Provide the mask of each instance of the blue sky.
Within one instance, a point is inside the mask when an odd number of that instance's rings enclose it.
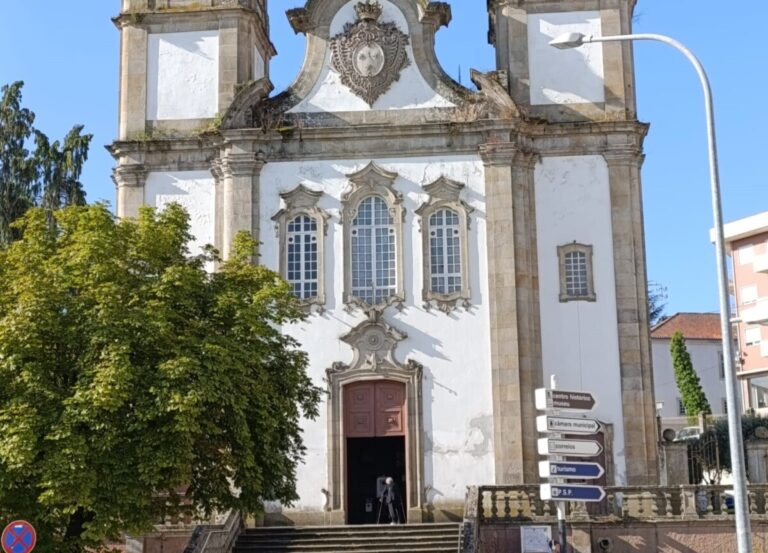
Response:
[[[673,49],[656,43],[639,43],[635,45],[638,99],[640,119],[651,123],[643,175],[646,242],[649,278],[668,287],[668,313],[683,311],[713,311],[717,309],[716,276],[713,246],[707,241],[712,219],[708,180],[703,102],[697,77],[687,61]],[[4,1],[0,14],[0,84],[24,80],[24,105],[37,113],[37,125],[52,138],[60,138],[74,123],[82,123],[95,137],[83,178],[89,199],[114,201],[114,188],[110,178],[112,160],[103,147],[114,139],[116,126],[119,34],[109,19],[118,13],[120,0],[79,0],[73,3],[50,0],[25,0],[21,2]],[[762,23],[768,19],[768,1],[745,0],[736,13],[702,0],[638,0],[634,31],[663,33],[682,41],[700,58],[708,72],[714,89],[725,221],[768,210],[768,184],[766,174],[768,111],[762,106],[768,85],[768,65],[758,40]],[[494,69],[494,51],[486,42],[487,24],[484,0],[454,0],[452,25],[437,34],[438,56],[447,73],[467,84],[469,67],[485,70]],[[279,54],[271,64],[272,79],[277,93],[290,84],[301,66],[305,37],[293,34],[286,22],[284,11],[301,4],[301,0],[269,0],[273,40]]]

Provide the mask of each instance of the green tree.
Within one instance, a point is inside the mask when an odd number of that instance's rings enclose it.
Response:
[[[40,206],[52,210],[68,205],[84,205],[86,196],[79,180],[87,156],[92,135],[82,133],[83,127],[79,125],[72,128],[61,142],[55,140],[52,144],[46,135],[34,127],[35,113],[21,106],[23,82],[17,82],[0,87],[0,245],[7,244],[14,239],[11,224],[33,206]],[[27,149],[34,138],[35,151]],[[49,215],[49,223],[53,220]]]
[[[667,291],[666,287],[656,282],[649,281],[647,290],[649,310],[649,323],[652,327],[667,318],[665,312],[667,296]]]
[[[673,334],[670,344],[670,349],[676,382],[687,417],[695,417],[701,413],[706,415],[711,414],[711,407],[701,386],[700,379],[694,368],[682,333],[678,331]]]
[[[125,532],[146,532],[158,519],[189,511],[188,501],[204,512],[233,508],[256,514],[266,500],[294,501],[296,467],[304,452],[300,426],[301,417],[315,418],[321,392],[306,375],[307,358],[293,339],[280,332],[281,326],[304,317],[287,284],[270,270],[250,264],[256,243],[246,233],[236,236],[233,255],[212,275],[204,267],[216,256],[213,250],[192,258],[185,247],[190,239],[188,217],[182,208],[173,204],[160,213],[143,207],[138,218],[117,221],[104,205],[68,207],[54,212],[56,227],[52,229],[45,209],[30,209],[14,226],[20,238],[0,250],[0,505],[0,521],[23,517],[37,525],[40,553],[84,550]]]

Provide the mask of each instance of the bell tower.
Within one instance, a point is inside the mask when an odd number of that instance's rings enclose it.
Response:
[[[184,135],[195,131],[217,119],[230,106],[239,84],[269,76],[269,59],[276,54],[269,39],[268,19],[265,0],[122,0],[121,13],[114,20],[121,33],[120,99],[118,140],[145,139],[154,135]]]
[[[636,119],[636,111],[632,49],[629,43],[605,43],[587,44],[574,50],[558,50],[548,44],[551,40],[567,32],[578,32],[587,35],[613,35],[630,33],[635,0],[488,0],[489,26],[489,42],[496,47],[496,69],[508,72],[510,94],[519,105],[527,107],[530,114],[550,121],[609,120]]]

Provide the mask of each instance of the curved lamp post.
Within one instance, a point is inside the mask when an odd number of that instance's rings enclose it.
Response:
[[[649,40],[662,42],[675,48],[684,54],[696,69],[703,88],[706,113],[712,205],[714,220],[716,255],[718,278],[722,342],[726,387],[727,417],[732,466],[738,553],[752,553],[752,544],[747,497],[740,408],[737,393],[737,384],[733,367],[734,354],[731,332],[730,310],[721,203],[712,95],[708,78],[701,64],[691,51],[677,41],[667,36],[655,34],[637,34],[606,36],[586,36],[580,33],[571,32],[560,36],[549,42],[551,46],[561,49],[576,48],[586,43]]]

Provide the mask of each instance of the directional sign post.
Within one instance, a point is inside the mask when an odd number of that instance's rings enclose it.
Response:
[[[600,430],[601,426],[597,420],[560,417],[547,415],[542,415],[537,417],[537,431],[544,433],[559,433],[581,435],[591,435],[595,434]]]
[[[593,457],[599,455],[603,450],[602,446],[596,441],[592,440],[575,440],[555,439],[550,437],[548,438],[540,438],[538,441],[538,453],[542,455],[553,455],[577,457]]]
[[[543,500],[571,501],[590,502],[598,502],[603,500],[606,494],[603,488],[599,486],[589,485],[567,484],[540,484],[540,495]]]
[[[5,553],[30,553],[34,548],[36,544],[36,533],[31,524],[25,521],[14,521],[7,525],[0,536],[0,544]]]
[[[564,478],[588,480],[600,479],[605,473],[604,469],[599,463],[587,462],[549,461],[539,461],[539,473],[541,478]]]
[[[596,401],[593,395],[588,392],[559,390],[553,389],[541,388],[535,390],[535,407],[540,410],[556,409],[561,410],[589,411],[596,405]]]

